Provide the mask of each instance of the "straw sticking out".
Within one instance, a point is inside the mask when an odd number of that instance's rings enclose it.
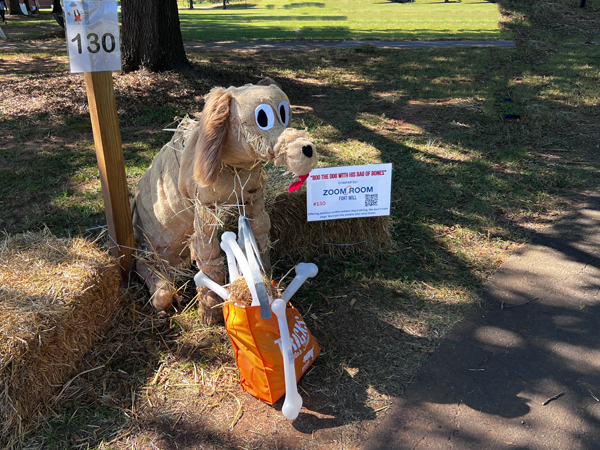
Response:
[[[250,146],[254,152],[258,154],[264,158],[266,158],[269,152],[270,147],[267,139],[263,136],[251,133],[244,128],[243,130],[244,138]]]
[[[228,301],[240,303],[250,306],[252,302],[252,296],[245,279],[243,277],[239,277],[235,282],[231,283],[228,287],[230,293]],[[263,281],[265,285],[269,297],[273,299],[277,298],[281,298],[281,294],[269,281],[266,277],[263,277]]]

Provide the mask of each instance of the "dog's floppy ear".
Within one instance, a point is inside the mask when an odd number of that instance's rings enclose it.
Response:
[[[212,89],[207,97],[200,121],[200,129],[195,149],[194,177],[198,184],[202,186],[207,186],[214,183],[218,176],[220,169],[220,161],[223,141],[227,131],[227,127],[230,111],[231,92],[219,87]]]

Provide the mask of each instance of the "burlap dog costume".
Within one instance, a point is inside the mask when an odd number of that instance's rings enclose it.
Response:
[[[175,292],[169,268],[190,265],[190,257],[204,273],[220,284],[224,282],[223,264],[217,234],[224,215],[240,212],[248,217],[266,268],[270,265],[268,254],[270,220],[264,209],[263,193],[266,179],[263,161],[271,161],[278,165],[284,164],[302,180],[293,184],[300,184],[317,164],[316,150],[306,131],[287,128],[290,120],[290,109],[288,96],[268,78],[256,85],[212,89],[207,97],[201,118],[185,131],[177,131],[169,143],[162,148],[138,183],[133,206],[133,221],[137,247],[145,254],[152,253],[154,258],[137,259],[136,270],[145,281],[152,295],[152,304],[157,312],[163,314],[171,306]],[[204,289],[199,292],[200,306],[207,322],[214,323],[222,319],[221,308],[210,308],[221,301],[213,293]]]

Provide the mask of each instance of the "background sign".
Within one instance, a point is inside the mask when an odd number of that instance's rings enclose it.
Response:
[[[117,0],[62,0],[65,20],[67,41],[71,72],[75,73],[84,72],[121,71],[121,61],[117,7]]]
[[[316,169],[310,172],[307,184],[307,216],[309,221],[331,220],[345,218],[384,216],[390,214],[391,182],[392,164],[380,164],[376,165],[370,165],[324,168]]]

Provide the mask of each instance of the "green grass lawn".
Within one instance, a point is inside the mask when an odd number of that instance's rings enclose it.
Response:
[[[300,29],[305,39],[379,39],[383,40],[444,39],[506,39],[508,35],[498,30],[499,13],[497,4],[472,0],[447,2],[424,0],[413,3],[395,3],[382,1],[332,0],[325,2],[294,2],[287,0],[260,0],[256,2],[234,2],[225,10],[216,8],[210,9],[180,10],[181,31],[185,40],[243,40],[266,39],[295,39],[295,30]]]
[[[248,2],[237,1],[228,5],[228,9],[222,10],[220,4],[205,3],[192,10],[180,8],[181,29],[184,40],[204,40],[208,41],[243,40],[296,39],[295,30],[300,29],[304,39],[366,39],[389,40],[503,39],[511,38],[509,34],[499,30],[498,24],[500,16],[497,4],[483,1],[467,0],[460,2],[453,0],[447,3],[443,1],[418,0],[414,3],[395,3],[387,1],[331,0],[327,2],[293,2],[289,0],[260,0]],[[11,26],[35,26],[56,24],[48,14],[49,10],[42,10],[42,14],[11,21]]]

